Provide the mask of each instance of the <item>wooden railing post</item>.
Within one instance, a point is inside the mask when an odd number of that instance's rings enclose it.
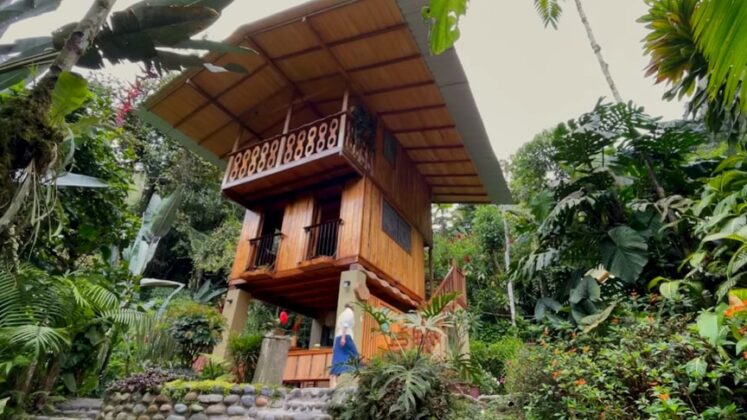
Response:
[[[348,109],[349,97],[349,91],[346,87],[344,94],[341,108],[342,114],[340,118],[338,145],[341,149],[344,145],[345,139]]]

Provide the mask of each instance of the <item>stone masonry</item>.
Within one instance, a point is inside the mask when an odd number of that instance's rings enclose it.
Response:
[[[216,420],[241,419],[274,420],[297,419],[301,420],[332,419],[326,412],[334,390],[326,388],[299,388],[290,390],[283,388],[256,387],[252,385],[236,385],[226,394],[221,387],[208,392],[189,390],[179,400],[173,400],[163,393],[159,394],[143,393],[115,393],[106,398],[96,420]]]

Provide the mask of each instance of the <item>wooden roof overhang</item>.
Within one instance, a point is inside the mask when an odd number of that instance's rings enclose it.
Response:
[[[489,203],[506,204],[511,202],[510,194],[487,135],[456,52],[452,49],[439,56],[430,56],[428,52],[427,27],[420,14],[421,0],[314,0],[239,28],[226,42],[255,49],[259,55],[208,54],[205,59],[216,64],[240,63],[249,73],[212,73],[205,69],[185,71],[146,101],[137,111],[141,117],[201,156],[223,168],[227,165],[225,158],[234,149],[281,133],[289,104],[293,109],[292,127],[338,112],[344,91],[349,88],[352,100],[357,100],[382,120],[385,127],[395,136],[432,189],[432,202]]]

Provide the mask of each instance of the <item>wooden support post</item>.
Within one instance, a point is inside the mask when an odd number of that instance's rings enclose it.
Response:
[[[286,136],[290,128],[290,124],[292,116],[293,108],[294,104],[293,98],[289,105],[286,115],[283,129],[282,136],[278,150],[278,157],[276,160],[276,166],[280,166],[283,164],[282,159],[284,152],[287,137]]]
[[[251,300],[251,295],[247,292],[232,286],[228,291],[223,309],[223,315],[226,320],[226,328],[223,333],[221,341],[216,345],[212,354],[225,359],[228,355],[228,339],[231,334],[242,334],[246,323],[248,311],[248,307]]]
[[[340,122],[338,144],[341,149],[344,145],[346,130],[347,117],[348,117],[347,113],[349,105],[349,89],[346,87],[343,97],[341,109],[342,114],[340,118]]]
[[[429,278],[430,292],[428,298],[432,297],[435,290],[435,277],[434,273],[433,254],[433,247],[432,245],[428,247],[429,274]]]

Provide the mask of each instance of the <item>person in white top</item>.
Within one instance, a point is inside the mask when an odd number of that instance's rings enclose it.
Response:
[[[330,388],[336,387],[338,377],[343,374],[352,371],[354,367],[353,363],[359,359],[359,355],[351,334],[353,333],[355,324],[355,313],[351,303],[346,303],[344,309],[337,319],[335,329],[335,338],[333,348],[333,355],[332,364],[330,370]]]

